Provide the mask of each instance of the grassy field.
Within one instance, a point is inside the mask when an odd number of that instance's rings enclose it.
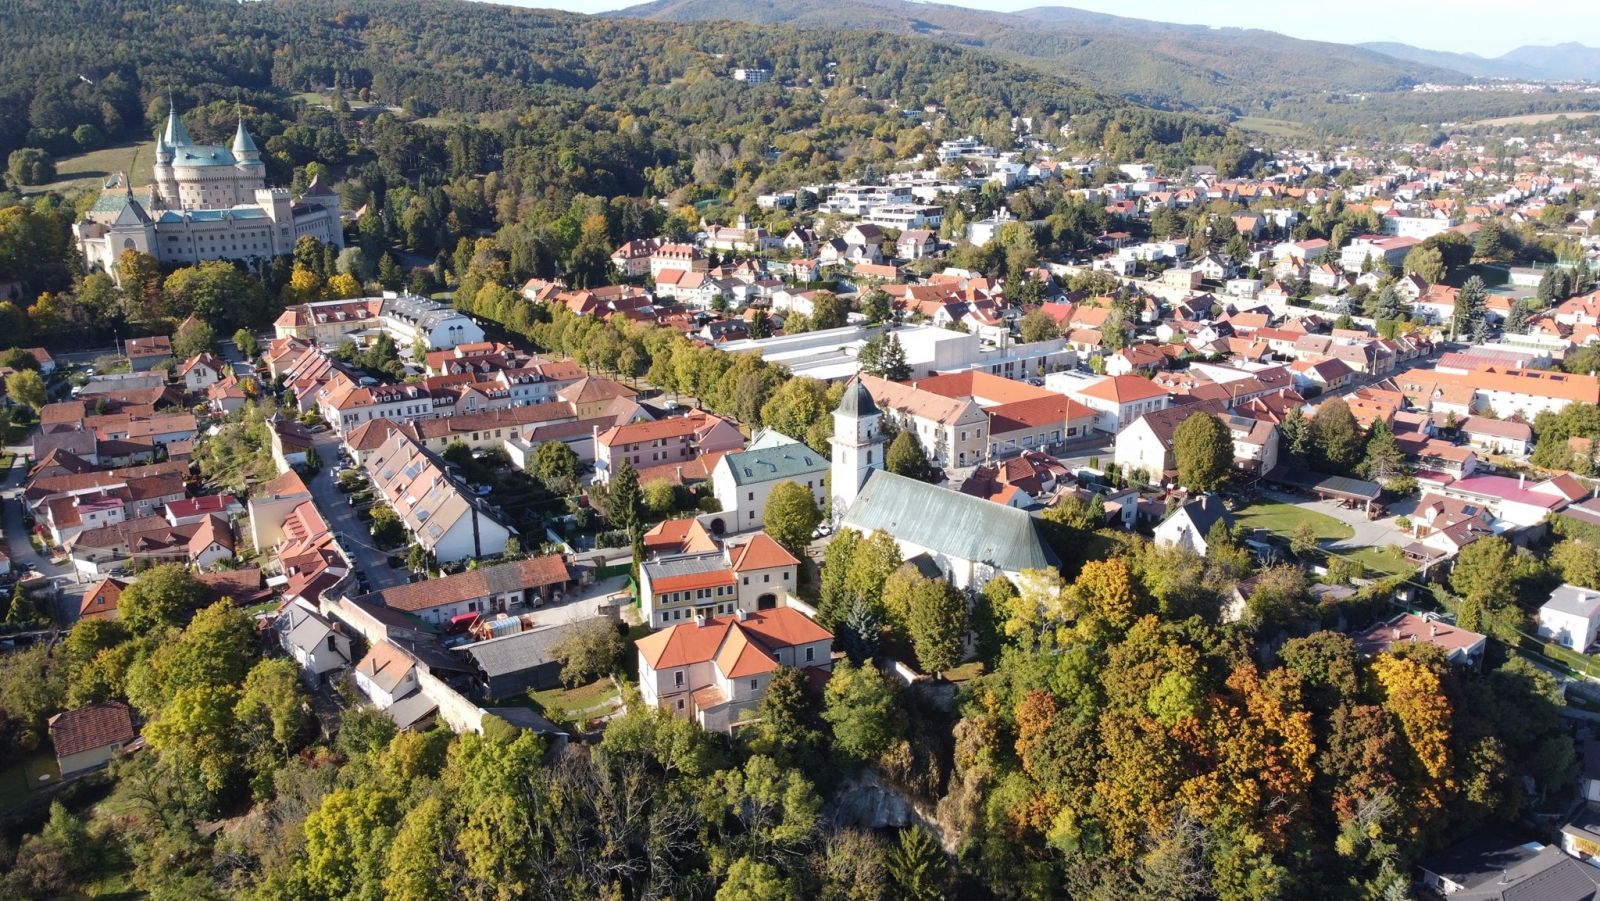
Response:
[[[68,193],[75,190],[99,190],[107,179],[118,172],[126,172],[135,187],[148,185],[154,158],[155,141],[151,140],[140,144],[123,144],[57,160],[57,180],[48,184],[28,188],[29,193],[43,193],[49,191]],[[139,153],[135,161],[135,148]]]
[[[1551,121],[1561,118],[1578,119],[1596,115],[1600,115],[1600,110],[1589,112],[1565,112],[1530,114],[1500,117],[1480,120],[1473,124],[1492,126],[1534,124]]]
[[[1263,529],[1287,537],[1291,536],[1301,523],[1309,523],[1320,541],[1337,541],[1352,538],[1355,532],[1350,526],[1331,517],[1290,504],[1267,501],[1261,501],[1234,513],[1235,522],[1242,527]]]
[[[1305,126],[1294,121],[1252,116],[1247,116],[1234,119],[1231,124],[1240,128],[1265,134],[1282,137],[1299,137],[1308,134]]]

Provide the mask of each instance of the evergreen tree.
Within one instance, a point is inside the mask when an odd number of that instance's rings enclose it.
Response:
[[[1486,291],[1483,281],[1477,276],[1471,276],[1459,291],[1452,320],[1452,340],[1459,340],[1462,335],[1474,335],[1484,317],[1484,302]]]
[[[386,252],[381,259],[378,268],[378,281],[384,289],[393,291],[401,288],[404,283],[404,271],[392,254]]]
[[[1363,477],[1372,481],[1385,482],[1403,471],[1404,455],[1398,446],[1392,429],[1383,419],[1376,419],[1368,433],[1364,459],[1361,468]]]
[[[1396,320],[1400,314],[1400,305],[1398,296],[1394,289],[1391,285],[1385,285],[1377,294],[1374,310],[1374,318],[1381,320]]]
[[[911,370],[908,363],[905,351],[897,335],[891,334],[883,349],[880,365],[882,372],[882,377],[894,381],[905,381],[911,378]]]

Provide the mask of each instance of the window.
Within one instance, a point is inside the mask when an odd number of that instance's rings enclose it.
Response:
[[[336,636],[330,635],[327,639],[327,649],[331,652],[337,650],[336,645]]]
[[[763,574],[763,583],[770,583],[770,578],[771,576],[769,572],[768,574]]]
[[[684,671],[680,670],[674,673],[675,687],[683,687],[685,682],[685,676]]]
[[[677,710],[681,711],[684,710],[685,704],[683,700],[680,698],[677,702]]]
[[[753,491],[747,493],[747,501],[753,501],[754,497]]]
[[[753,691],[758,690],[759,684],[759,679],[750,679],[750,689]]]
[[[815,648],[808,646],[805,650],[805,660],[809,663],[814,660],[814,656]]]

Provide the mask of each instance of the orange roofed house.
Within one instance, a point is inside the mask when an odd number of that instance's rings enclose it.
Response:
[[[744,439],[738,428],[729,421],[708,413],[694,412],[684,416],[661,420],[630,423],[611,427],[598,435],[595,442],[596,466],[603,480],[608,480],[616,465],[625,459],[636,469],[688,461],[709,453],[743,450]]]
[[[639,594],[642,614],[650,628],[660,628],[701,617],[769,609],[785,604],[796,584],[799,561],[763,531],[740,543],[727,542],[721,549],[663,555],[640,565]],[[701,546],[700,542],[686,542],[686,546]],[[663,542],[663,550],[673,549]]]
[[[764,696],[774,671],[780,666],[831,671],[832,634],[792,608],[782,608],[693,620],[653,633],[637,641],[641,695],[645,702],[692,719],[708,730],[728,732],[745,723]]]

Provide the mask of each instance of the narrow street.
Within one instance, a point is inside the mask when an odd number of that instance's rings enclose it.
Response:
[[[23,502],[20,496],[27,469],[25,456],[19,455],[13,458],[13,467],[6,473],[3,495],[3,519],[8,552],[15,572],[29,569],[50,578],[58,587],[57,609],[53,611],[57,624],[63,627],[69,626],[77,619],[83,595],[91,585],[80,582],[80,578],[71,566],[57,565],[37,552],[31,542],[23,521]]]
[[[314,447],[324,467],[308,483],[314,501],[358,571],[365,574],[373,591],[405,583],[407,571],[403,568],[390,568],[387,563],[387,554],[372,541],[369,524],[358,518],[348,502],[349,495],[339,491],[335,483],[333,473],[338,460],[339,438],[330,431],[314,435]]]

